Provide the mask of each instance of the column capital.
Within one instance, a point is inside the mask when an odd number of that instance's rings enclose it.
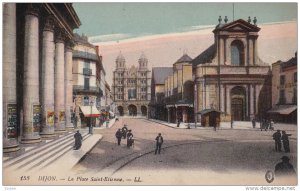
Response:
[[[66,41],[66,47],[65,45],[66,51],[73,51],[73,47],[75,46],[75,42],[71,39],[71,40]]]
[[[53,32],[54,30],[54,25],[55,27],[54,22],[54,17],[52,15],[48,15],[48,17],[47,15],[43,21],[43,31],[49,31]]]
[[[65,43],[66,38],[66,34],[65,33],[61,28],[57,28],[56,30],[55,28],[55,42],[58,43],[58,42]]]
[[[38,17],[39,17],[40,10],[38,9],[40,9],[40,5],[39,4],[35,4],[31,3],[27,6],[25,13],[25,15],[32,15]]]

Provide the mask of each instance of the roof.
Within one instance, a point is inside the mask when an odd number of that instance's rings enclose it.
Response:
[[[83,35],[81,37],[79,34],[75,33],[73,37],[73,41],[74,39],[75,43],[78,43],[92,47],[96,48],[95,47],[95,46],[88,42],[88,37]]]
[[[294,57],[289,60],[285,62],[282,62],[281,64],[281,68],[284,69],[292,66],[297,65],[297,56]]]
[[[236,31],[240,30],[252,32],[256,32],[260,31],[260,28],[255,25],[248,22],[242,19],[239,19],[232,22],[224,24],[218,24],[214,30],[213,32],[222,31],[232,31],[232,30]]]
[[[176,61],[175,64],[178,63],[191,63],[193,59],[189,56],[186,54],[184,54],[181,58]]]
[[[152,77],[154,81],[155,84],[164,84],[165,82],[165,78],[173,74],[173,68],[171,67],[153,67],[152,70]]]
[[[213,44],[209,47],[199,55],[195,58],[193,59],[192,64],[195,65],[207,63],[210,63],[212,61],[216,54],[216,49],[215,44]]]
[[[280,105],[276,107],[275,107],[268,111],[268,113],[275,113],[284,115],[288,115],[297,109],[297,105]]]
[[[203,115],[211,112],[215,112],[219,113],[221,112],[214,109],[205,109],[196,113],[199,114]]]

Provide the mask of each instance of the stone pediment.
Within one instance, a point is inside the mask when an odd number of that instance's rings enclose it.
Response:
[[[214,32],[220,31],[237,32],[257,32],[261,29],[255,25],[252,24],[245,21],[241,19],[240,19],[238,20],[237,20],[227,24],[225,24],[215,29]]]

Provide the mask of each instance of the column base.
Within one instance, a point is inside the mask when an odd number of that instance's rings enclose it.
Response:
[[[15,152],[19,150],[20,150],[19,144],[18,144],[17,140],[14,139],[14,140],[4,138],[3,141],[3,153],[6,153]]]

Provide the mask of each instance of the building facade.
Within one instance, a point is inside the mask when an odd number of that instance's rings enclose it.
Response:
[[[167,117],[168,117],[167,113],[167,109],[165,105],[165,78],[173,74],[173,68],[171,67],[154,67],[152,68],[151,89],[151,100],[149,106],[149,116],[150,118],[155,119],[167,121]]]
[[[275,120],[280,122],[291,123],[297,123],[297,52],[294,57],[285,62],[279,61],[273,64],[272,65],[272,109],[268,112],[270,116],[269,117]]]
[[[219,120],[224,121],[242,121],[249,120],[255,117],[260,118],[264,117],[271,106],[271,74],[270,66],[259,58],[258,53],[257,41],[260,29],[256,24],[256,17],[251,24],[251,20],[246,21],[241,19],[228,23],[226,17],[223,24],[220,16],[219,23],[213,31],[215,38],[215,43],[208,48],[193,60],[193,75],[195,87],[195,113],[198,113],[197,120],[206,126],[211,126]],[[210,117],[207,111],[219,111],[219,116],[215,116],[214,112]]]
[[[101,70],[103,70],[101,57],[98,54],[98,49],[94,46],[88,42],[87,36],[79,36],[78,34],[74,34],[74,40],[75,44],[73,54],[73,97],[74,101],[75,121],[76,127],[84,127],[89,126],[92,121],[92,126],[98,126],[99,120],[96,120],[96,118],[91,119],[91,115],[94,117],[99,117],[101,109],[101,99],[103,96],[103,90],[100,85],[101,81]]]
[[[194,111],[193,107],[194,95],[194,89],[192,77],[192,58],[185,54],[173,64],[173,70],[172,74],[168,76],[165,80],[165,96],[164,103],[167,110],[167,121],[170,123],[174,123],[178,121],[187,123],[194,121]]]
[[[128,69],[125,64],[126,61],[124,56],[120,53],[116,59],[116,69],[113,73],[113,82],[112,91],[113,99],[116,105],[117,110],[116,113],[120,116],[126,115],[133,116],[139,115],[146,116],[148,115],[148,105],[150,101],[150,94],[151,72],[148,68],[148,60],[144,54],[141,55],[138,61],[139,64],[137,68],[133,65]]]
[[[70,3],[5,3],[3,6],[3,146],[4,152],[9,152],[18,150],[19,143],[33,143],[40,142],[42,137],[54,136],[56,132],[65,132],[67,128],[72,127],[70,110],[72,106],[72,81],[72,53],[73,29],[78,28],[81,23]]]

